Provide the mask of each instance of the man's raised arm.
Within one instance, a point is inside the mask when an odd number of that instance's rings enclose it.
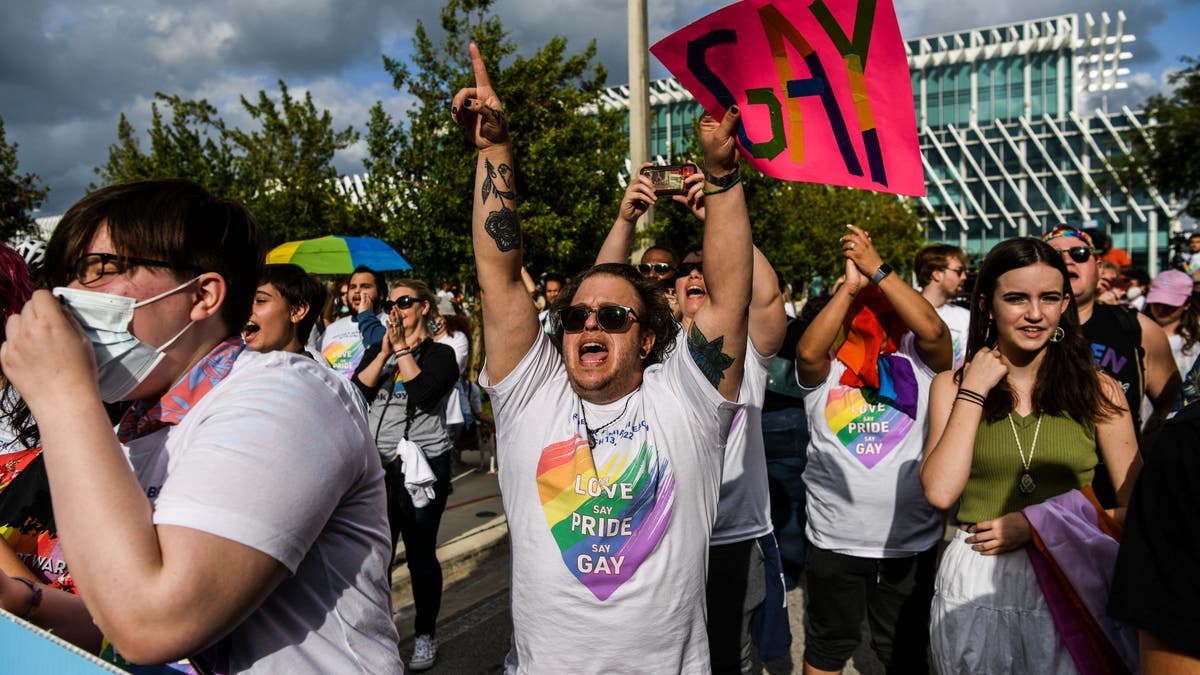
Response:
[[[733,136],[740,118],[736,107],[729,109],[720,123],[706,113],[700,120],[700,131],[706,178],[706,218],[702,249],[707,253],[703,262],[708,300],[697,312],[687,338],[690,353],[700,367],[727,400],[736,401],[743,373],[753,264],[752,236],[742,185],[736,179],[739,156]]]
[[[453,100],[451,110],[456,122],[467,130],[479,151],[477,162],[472,223],[473,245],[482,300],[487,371],[492,382],[499,382],[516,366],[531,347],[540,329],[536,309],[527,292],[521,276],[522,262],[521,234],[516,208],[516,180],[511,142],[504,110],[492,87],[476,44],[469,47],[477,86],[460,90]]]

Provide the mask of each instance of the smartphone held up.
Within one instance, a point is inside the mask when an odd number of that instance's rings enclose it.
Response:
[[[682,195],[687,193],[684,183],[685,179],[699,172],[698,168],[693,162],[677,165],[661,165],[642,168],[640,173],[649,177],[654,186],[655,194],[659,196],[668,195]]]

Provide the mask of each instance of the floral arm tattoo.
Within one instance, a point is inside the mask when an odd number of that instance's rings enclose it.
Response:
[[[721,380],[725,377],[724,373],[734,362],[734,358],[722,353],[724,338],[721,336],[709,341],[694,323],[688,337],[688,347],[694,361],[699,367],[704,375],[714,387],[718,386]]]
[[[496,168],[489,159],[485,159],[486,177],[481,188],[481,198],[485,203],[493,194],[500,202],[500,210],[492,211],[488,216],[484,225],[486,233],[493,238],[499,251],[505,252],[516,250],[520,244],[520,233],[519,222],[516,211],[506,201],[515,202],[516,194],[513,185],[514,171],[508,164],[502,163]],[[504,190],[497,185],[497,181],[503,182]]]

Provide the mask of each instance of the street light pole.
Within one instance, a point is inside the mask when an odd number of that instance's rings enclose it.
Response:
[[[628,50],[629,72],[629,123],[631,180],[635,179],[638,168],[649,158],[649,133],[647,16],[645,0],[628,0]],[[653,221],[653,206],[638,220],[637,231],[641,231]]]

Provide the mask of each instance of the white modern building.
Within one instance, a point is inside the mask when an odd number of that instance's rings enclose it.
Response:
[[[1112,160],[1129,154],[1129,136],[1146,133],[1147,120],[1139,111],[1107,109],[1107,93],[1125,87],[1127,48],[1135,37],[1125,32],[1125,14],[1119,11],[1114,19],[1102,12],[1098,20],[1087,14],[1054,17],[917,38],[906,44],[927,192],[921,202],[933,216],[927,226],[928,239],[957,244],[973,254],[984,253],[1000,240],[1017,235],[1037,234],[1058,223],[1106,229],[1116,246],[1128,250],[1137,264],[1153,273],[1166,262],[1172,217],[1181,205],[1143,180],[1123,183]],[[701,106],[671,77],[650,83],[650,153],[666,160],[685,149]],[[607,89],[603,102],[614,107],[628,107],[628,86]]]

